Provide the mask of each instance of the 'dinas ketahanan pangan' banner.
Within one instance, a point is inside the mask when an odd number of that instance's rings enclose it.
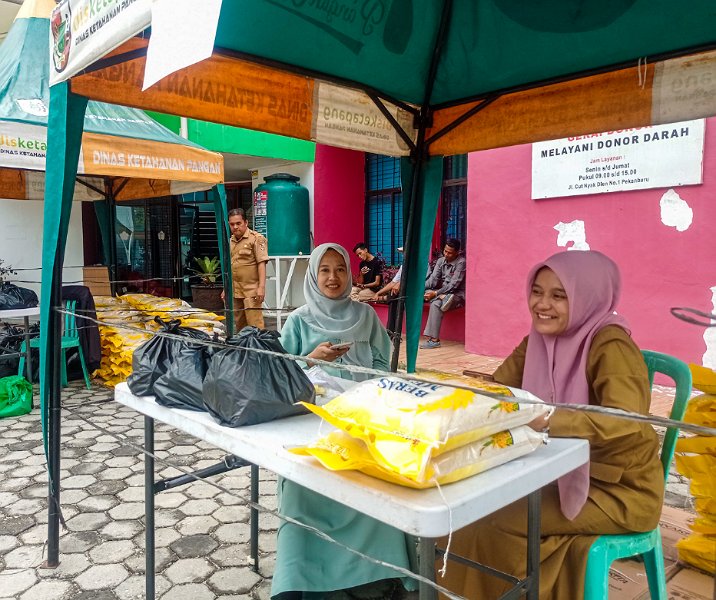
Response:
[[[532,198],[537,199],[698,184],[702,183],[705,121],[701,119],[670,124],[597,133],[532,144]]]

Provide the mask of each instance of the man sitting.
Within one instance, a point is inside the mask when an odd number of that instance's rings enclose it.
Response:
[[[400,287],[400,282],[402,274],[402,265],[401,265],[391,281],[378,291],[376,293],[373,299],[377,301],[388,301],[398,295]],[[403,247],[398,247],[397,250],[399,253],[403,253]]]
[[[359,270],[359,274],[351,292],[351,299],[361,301],[365,301],[373,299],[375,292],[381,288],[383,265],[383,261],[370,253],[365,242],[360,242],[354,246],[353,251],[360,259]]]
[[[419,346],[423,349],[431,349],[440,347],[440,329],[444,311],[445,312],[465,305],[465,277],[466,261],[464,257],[460,255],[461,244],[459,240],[450,237],[443,248],[443,256],[438,259],[426,280],[424,300],[430,302],[429,314],[424,333],[428,339]]]

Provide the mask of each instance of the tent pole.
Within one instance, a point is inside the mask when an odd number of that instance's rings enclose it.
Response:
[[[49,451],[48,462],[48,552],[46,565],[51,568],[57,567],[59,563],[59,529],[61,517],[60,494],[61,409],[61,384],[60,380],[62,352],[58,349],[50,354],[50,372],[49,383],[50,387],[48,433],[48,447]],[[56,316],[51,319],[49,333],[49,346],[57,348],[62,335],[61,326],[62,315],[56,311],[62,306],[61,296],[62,278],[62,262],[56,261],[53,270],[53,281],[51,300],[51,314]]]
[[[108,211],[108,226],[109,248],[109,268],[110,290],[112,296],[116,296],[117,266],[116,224],[116,205],[113,181],[111,177],[105,177],[106,200]]]
[[[449,27],[452,10],[452,0],[444,0],[440,24],[435,42],[422,105],[418,117],[418,132],[415,148],[411,153],[411,160],[413,164],[413,171],[405,222],[405,249],[403,274],[401,278],[396,320],[396,334],[391,366],[392,372],[397,370],[405,302],[407,298],[409,317],[418,311],[422,312],[422,293],[418,288],[423,279],[419,275],[421,247],[420,249],[420,237],[416,231],[416,221],[418,227],[425,225],[425,215],[421,213],[419,221],[416,216],[418,209],[418,199],[424,195],[423,172],[428,155],[426,139],[427,128],[431,125],[432,113],[430,106],[435,76]],[[415,369],[419,331],[417,336],[412,335],[411,325],[416,321],[420,327],[420,318],[409,319],[406,327],[407,345],[407,371],[412,373]]]
[[[225,188],[223,184],[218,184],[212,188],[211,193],[213,198],[214,204],[220,260],[225,299],[225,314],[226,318],[225,323],[227,337],[231,337],[234,333],[234,324],[233,285],[231,273],[231,260],[229,240],[228,217]]]
[[[45,450],[48,463],[48,552],[46,566],[51,568],[59,565],[60,486],[60,446],[61,392],[60,377],[62,354],[60,350],[62,314],[62,274],[65,250],[75,184],[87,98],[72,94],[67,81],[50,88],[46,182],[44,205],[41,300],[40,307],[40,384],[41,418],[44,432],[47,436]]]

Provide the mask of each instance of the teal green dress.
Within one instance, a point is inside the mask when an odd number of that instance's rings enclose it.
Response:
[[[375,581],[400,577],[396,571],[368,561],[295,525],[282,521],[278,531],[277,554],[271,592],[273,599],[285,592],[303,591],[305,598],[320,598],[323,592],[348,588]],[[400,531],[283,478],[278,479],[278,497],[280,513],[317,528],[341,543],[379,560],[409,569],[411,563],[408,537]],[[355,341],[343,360],[347,362],[387,370],[390,344],[386,331],[370,306],[361,304],[360,309],[370,311],[374,317],[367,316],[368,327],[363,327],[360,336],[366,340],[327,339],[309,327],[302,318],[300,309],[291,314],[282,329],[280,341],[289,354],[308,355],[319,343],[328,341],[333,343]],[[350,378],[346,371],[325,369],[333,375]],[[413,579],[403,582],[408,589],[415,589]]]

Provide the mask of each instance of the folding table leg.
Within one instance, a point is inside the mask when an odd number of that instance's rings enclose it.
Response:
[[[529,580],[527,591],[527,600],[538,600],[539,596],[540,551],[541,525],[541,490],[539,489],[528,495],[528,512],[527,531],[528,535],[527,546],[527,576]]]
[[[435,581],[435,559],[436,555],[434,538],[429,538],[421,537],[418,541],[418,571],[420,575],[432,581]],[[432,587],[421,581],[419,584],[419,596],[420,600],[437,600],[437,591]]]
[[[145,576],[146,600],[155,600],[155,519],[154,464],[154,421],[151,417],[145,416],[144,421],[145,453],[144,457],[145,467]]]
[[[253,568],[254,572],[258,572],[259,558],[258,545],[259,547],[259,514],[257,509],[252,506],[250,510],[250,529],[251,533],[250,554],[253,561]],[[251,501],[254,505],[258,504],[259,498],[259,466],[252,464],[251,466],[250,485],[251,485],[250,496]]]
[[[29,316],[24,316],[25,340],[26,364],[26,370],[27,378],[31,386],[33,385],[33,374],[31,358],[31,348],[30,344],[31,336],[30,331]],[[31,395],[31,409],[34,408],[34,400]]]

